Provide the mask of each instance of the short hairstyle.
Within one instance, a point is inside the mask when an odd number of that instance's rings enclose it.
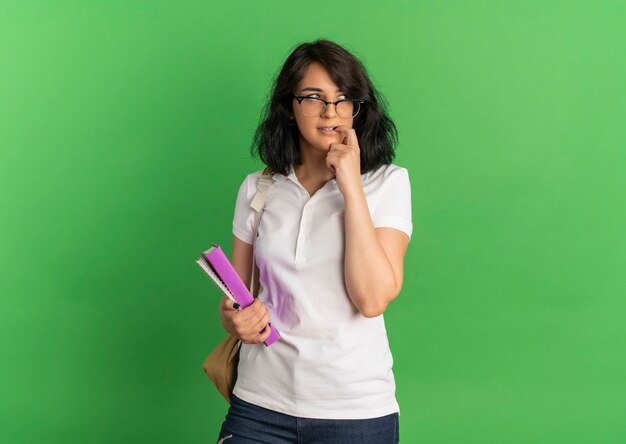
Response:
[[[287,58],[273,84],[273,90],[264,107],[259,124],[254,135],[251,151],[252,155],[257,155],[274,172],[287,175],[291,166],[302,164],[299,148],[299,131],[295,122],[290,125],[294,89],[303,77],[310,63],[318,62],[326,68],[334,82],[348,97],[365,100],[358,115],[354,118],[353,125],[359,141],[362,174],[376,169],[382,165],[391,163],[395,155],[394,148],[398,140],[397,130],[394,123],[388,115],[384,99],[372,84],[363,65],[359,59],[338,44],[325,39],[319,39],[312,42],[299,44]]]

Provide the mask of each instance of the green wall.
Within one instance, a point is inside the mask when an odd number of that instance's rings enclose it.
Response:
[[[227,408],[200,368],[205,356],[223,335],[217,316],[218,294],[193,261],[213,241],[230,251],[232,214],[239,185],[247,173],[262,167],[247,151],[271,82],[287,54],[299,42],[326,36],[360,56],[387,100],[401,136],[395,163],[409,169],[412,186],[414,233],[406,259],[406,277],[402,293],[385,314],[392,349],[401,411],[401,439],[406,443],[626,443],[626,215],[625,202],[626,93],[626,4],[622,1],[430,1],[297,3],[289,1],[0,1],[0,360],[0,441],[8,443],[214,442]]]

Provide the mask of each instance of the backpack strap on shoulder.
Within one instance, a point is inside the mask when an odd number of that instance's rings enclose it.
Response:
[[[270,187],[274,183],[273,172],[268,168],[266,168],[258,179],[257,184],[257,191],[252,200],[250,205],[255,211],[253,251],[252,258],[252,267],[251,280],[249,288],[254,297],[256,297],[260,288],[255,293],[255,274],[256,264],[255,257],[256,241],[258,234],[258,228],[260,223],[260,219],[265,207],[269,194]]]

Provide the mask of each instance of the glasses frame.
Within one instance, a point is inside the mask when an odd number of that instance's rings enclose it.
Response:
[[[325,113],[328,108],[330,104],[334,105],[336,114],[341,118],[351,118],[349,117],[344,117],[340,116],[337,110],[337,104],[344,102],[351,102],[359,104],[358,105],[357,113],[350,117],[352,118],[356,117],[360,113],[361,105],[367,101],[358,99],[342,99],[334,101],[327,101],[321,98],[312,97],[308,96],[294,96],[292,97],[298,101],[299,107],[303,115],[307,117],[318,117]],[[303,112],[301,102],[305,99],[316,100],[324,103],[322,110],[319,115],[313,116],[309,116]]]

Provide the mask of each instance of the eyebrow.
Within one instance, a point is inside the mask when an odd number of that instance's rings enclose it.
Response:
[[[321,89],[316,87],[306,87],[301,90],[301,92],[307,91],[308,90],[318,92],[325,92]],[[342,92],[342,90],[341,89],[337,89],[336,92]]]

